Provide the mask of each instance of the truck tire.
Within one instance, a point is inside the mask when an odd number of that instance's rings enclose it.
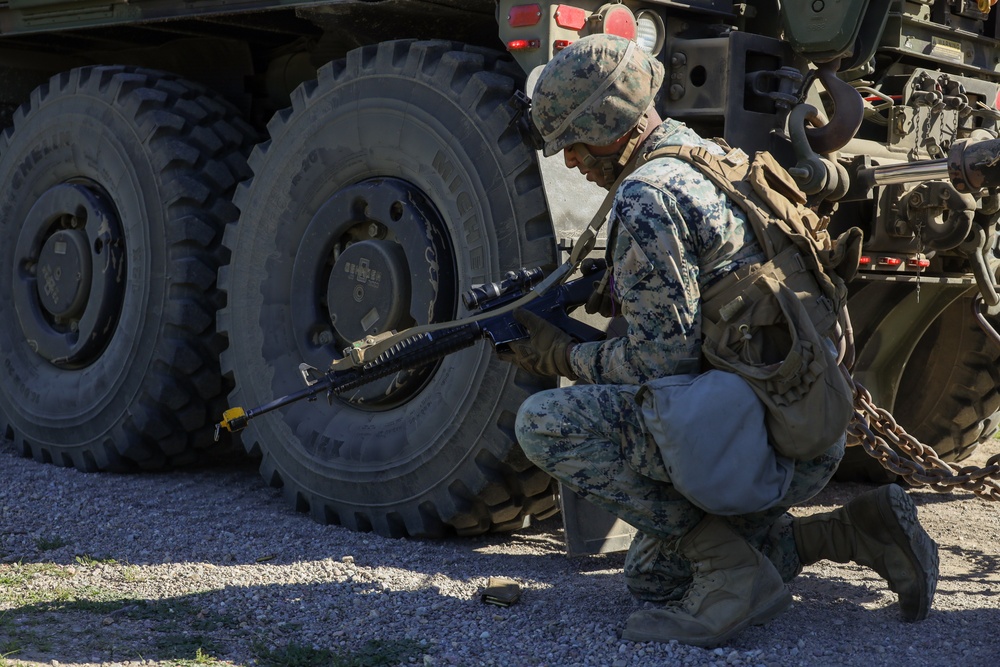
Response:
[[[511,125],[510,99],[520,70],[493,52],[448,42],[404,40],[363,47],[320,69],[317,81],[305,83],[292,94],[292,105],[269,122],[270,140],[251,154],[253,180],[237,189],[240,222],[227,229],[224,240],[232,259],[219,276],[228,303],[220,313],[220,328],[230,339],[221,363],[236,385],[229,403],[249,408],[302,388],[300,361],[324,370],[352,342],[370,334],[463,316],[460,292],[519,266],[554,266],[556,253],[535,156]],[[437,536],[522,527],[528,517],[552,514],[556,507],[553,481],[524,457],[513,435],[514,416],[524,397],[553,383],[515,371],[484,343],[449,356],[437,364],[367,385],[348,396],[295,404],[253,420],[242,436],[247,451],[261,455],[261,472],[297,508],[319,521],[389,536]]]
[[[980,328],[973,313],[971,297],[964,297],[952,304],[931,326],[921,339],[908,362],[901,384],[904,389],[897,398],[894,413],[898,423],[923,443],[933,448],[943,460],[956,462],[968,458],[982,442],[993,436],[997,429],[997,413],[1000,408],[1000,345],[988,338]]]
[[[212,423],[225,388],[217,363],[222,341],[214,326],[220,296],[215,283],[224,224],[238,214],[230,199],[236,183],[248,175],[245,157],[252,132],[235,109],[198,86],[164,73],[121,66],[83,67],[56,75],[32,93],[0,140],[0,300],[0,345],[4,353],[0,400],[0,436],[12,440],[24,455],[86,471],[148,469],[193,462],[212,446]]]
[[[995,434],[1000,423],[1000,347],[981,331],[972,310],[971,297],[962,297],[947,307],[933,322],[917,343],[902,374],[892,412],[898,424],[921,442],[931,447],[943,461],[957,462],[969,457],[979,445]],[[848,449],[835,478],[841,481],[893,482],[897,477],[858,447]]]

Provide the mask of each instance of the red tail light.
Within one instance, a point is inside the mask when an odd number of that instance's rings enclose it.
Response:
[[[528,4],[526,5],[517,5],[511,7],[508,15],[508,22],[511,27],[520,27],[537,25],[540,22],[542,14],[540,4]]]
[[[626,6],[618,4],[605,5],[598,10],[595,16],[600,17],[599,32],[620,36],[634,41],[637,34],[637,25],[636,18]]]
[[[517,51],[531,49],[537,49],[540,45],[540,41],[536,39],[518,39],[507,42],[507,49],[510,51]]]
[[[574,7],[567,5],[560,5],[556,7],[555,16],[556,25],[562,28],[579,31],[586,25],[587,19],[587,14],[582,8]]]

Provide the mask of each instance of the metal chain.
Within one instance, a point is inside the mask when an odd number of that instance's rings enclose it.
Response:
[[[861,445],[870,456],[876,459],[888,470],[900,476],[912,485],[925,485],[937,492],[946,493],[957,487],[970,491],[979,497],[1000,502],[1000,453],[992,456],[984,467],[962,466],[941,460],[933,449],[917,440],[898,425],[890,413],[874,404],[868,390],[851,378],[854,390],[855,414],[848,427],[848,446]],[[896,449],[902,452],[907,458],[900,456]]]

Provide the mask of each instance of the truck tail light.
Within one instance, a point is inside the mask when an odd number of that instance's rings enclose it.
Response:
[[[507,49],[510,51],[520,51],[539,48],[541,42],[537,39],[517,39],[515,40],[511,40],[507,42]]]
[[[600,7],[590,19],[596,21],[595,32],[620,36],[632,40],[636,40],[637,30],[636,18],[626,6],[619,4],[607,4]]]
[[[581,8],[565,5],[558,5],[554,14],[555,21],[557,26],[570,30],[579,31],[583,29],[587,21],[587,13]]]
[[[511,27],[521,27],[537,25],[540,22],[542,14],[540,4],[526,4],[524,5],[516,5],[511,7],[508,14],[508,22]]]

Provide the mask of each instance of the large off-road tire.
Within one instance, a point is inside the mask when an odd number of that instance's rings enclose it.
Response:
[[[292,96],[292,108],[278,113],[268,126],[271,138],[250,156],[254,179],[238,189],[239,223],[226,230],[225,243],[233,257],[219,279],[229,301],[220,314],[220,329],[230,337],[222,366],[235,382],[230,404],[250,407],[302,388],[299,362],[323,369],[353,341],[370,334],[464,315],[460,292],[515,267],[554,265],[555,247],[534,153],[522,143],[507,106],[520,70],[494,53],[447,42],[396,41],[361,48],[319,70],[318,80],[301,85]],[[289,501],[318,520],[392,536],[432,536],[521,527],[527,517],[550,514],[555,508],[553,480],[526,461],[513,436],[514,415],[525,397],[549,383],[521,373],[495,357],[484,343],[450,356],[434,366],[381,381],[331,401],[303,402],[254,419],[242,437],[247,450],[262,455],[261,472],[270,483],[283,487]]]
[[[944,461],[960,461],[970,456],[978,445],[996,434],[1000,407],[1000,345],[988,338],[977,323],[972,307],[972,297],[963,297],[952,304],[928,329],[911,356],[903,375],[893,414],[904,428],[922,442],[932,447]]]
[[[921,442],[931,447],[943,461],[957,462],[969,457],[980,443],[995,435],[1000,419],[1000,347],[981,330],[973,313],[971,295],[954,301],[934,320],[920,338],[908,359],[901,375],[893,404],[888,407],[899,425]],[[896,477],[858,447],[849,449],[837,473],[837,479],[844,481],[893,481]]]
[[[0,344],[4,353],[0,393],[0,435],[12,440],[26,456],[84,470],[123,470],[189,463],[212,447],[212,426],[225,387],[217,361],[223,343],[215,328],[215,313],[220,303],[215,274],[225,254],[221,246],[222,228],[238,214],[230,199],[237,182],[249,175],[245,159],[253,132],[233,108],[197,85],[160,72],[117,66],[97,66],[66,71],[35,90],[0,139]]]

